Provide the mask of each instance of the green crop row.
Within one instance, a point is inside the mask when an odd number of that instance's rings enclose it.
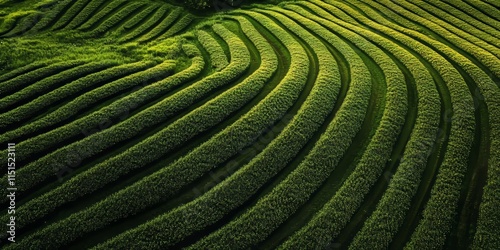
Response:
[[[81,25],[77,30],[81,30],[86,31],[90,29],[99,22],[106,16],[111,13],[118,10],[119,9],[123,6],[127,5],[130,2],[126,0],[116,0],[112,1],[109,1],[103,8],[98,10],[97,12],[92,14],[87,20],[86,22]]]
[[[45,78],[58,73],[61,71],[67,70],[76,67],[85,63],[85,61],[79,60],[73,61],[68,61],[56,63],[46,66],[16,77],[1,83],[0,86],[0,96],[6,96],[22,89],[29,85],[34,83]]]
[[[380,18],[376,21],[382,21],[383,24],[401,32],[392,35],[392,37],[409,46],[431,63],[434,68],[439,72],[448,86],[452,100],[453,112],[450,135],[448,145],[454,145],[447,149],[434,186],[431,192],[431,197],[424,211],[424,216],[413,235],[408,247],[427,248],[442,246],[451,226],[451,221],[456,210],[456,206],[460,193],[460,187],[464,173],[467,167],[467,160],[473,138],[474,125],[473,102],[466,84],[456,69],[447,61],[434,51],[402,33],[408,33],[413,36],[426,41],[434,46],[446,46],[417,32],[406,29]]]
[[[39,69],[47,66],[52,63],[46,61],[38,61],[29,64],[9,71],[4,73],[5,74],[0,75],[0,86],[2,86],[4,81],[7,81],[20,76]],[[51,62],[54,63],[56,62]]]
[[[459,9],[479,20],[486,24],[487,24],[499,30],[500,30],[500,20],[494,19],[494,18],[484,14],[482,12],[475,8],[469,5],[467,2],[463,1],[456,1],[444,0],[444,2],[446,2],[450,5],[454,6],[454,7]]]
[[[40,13],[32,13],[34,14],[27,15],[16,22],[16,24],[12,30],[11,30],[7,33],[1,36],[4,37],[11,37],[21,35],[31,30],[41,18],[42,14]]]
[[[306,157],[294,171],[290,174],[267,195],[260,200],[240,217],[230,222],[225,226],[190,247],[194,249],[216,249],[235,248],[242,249],[250,247],[261,241],[291,215],[302,205],[330,174],[340,160],[361,127],[366,113],[370,96],[371,75],[363,62],[350,47],[340,39],[318,24],[295,13],[277,8],[270,8],[276,12],[260,10],[257,11],[274,17],[286,27],[306,41],[314,49],[319,61],[318,77],[313,89],[296,117],[297,121],[301,119],[312,121],[316,124],[323,124],[327,115],[331,112],[340,88],[339,71],[332,71],[332,68],[338,69],[335,60],[326,47],[309,32],[300,28],[299,24],[305,26],[313,32],[335,46],[349,60],[352,74],[356,76],[351,84],[345,100],[326,130]],[[294,129],[306,137],[311,135],[315,126],[303,122],[300,126],[305,126],[312,131]],[[220,198],[233,200],[237,198],[224,196]]]
[[[14,29],[16,25],[20,23],[25,18],[30,15],[39,15],[34,11],[16,11],[18,12],[13,12],[0,18],[0,37],[5,34]]]
[[[16,219],[16,227],[21,228],[30,223],[42,217],[65,203],[75,199],[100,187],[111,181],[105,179],[99,186],[99,181],[95,181],[85,188],[89,180],[96,177],[95,171],[102,171],[115,173],[119,174],[122,171],[126,171],[125,166],[123,168],[119,168],[114,172],[111,171],[106,164],[100,164],[89,170],[80,174],[64,183],[59,187],[52,190],[47,194],[32,200],[19,208],[19,211],[31,211],[24,213],[19,213],[19,215]],[[166,84],[177,84],[174,82],[183,82],[191,78],[200,72],[203,67],[203,61],[200,55],[193,58],[193,63],[190,68],[173,76],[168,78],[168,82],[164,81],[161,83]],[[126,101],[140,101],[141,96],[133,98],[128,98],[119,104],[123,104]],[[108,106],[104,111],[112,111],[111,115],[115,115],[116,111],[111,109],[112,106]],[[124,106],[116,105],[115,109]],[[113,177],[117,179],[118,175]],[[68,192],[68,190],[73,190],[72,192]],[[53,197],[52,194],[58,195]],[[141,98],[145,98],[143,94]]]
[[[489,4],[498,8],[500,7],[500,3],[496,2],[498,1],[492,0],[485,0],[485,2],[487,2]]]
[[[496,106],[489,105],[487,109],[491,112],[489,117],[490,121],[490,156],[488,160],[488,176],[487,183],[483,189],[483,193],[481,201],[479,216],[477,223],[477,227],[473,242],[472,249],[500,249],[500,224],[498,223],[500,220],[500,212],[498,205],[500,202],[499,196],[500,190],[500,138],[500,120],[500,112],[498,107],[500,99],[497,94],[495,99],[490,100],[494,103],[496,99]]]
[[[398,58],[412,74],[417,89],[418,103],[418,113],[411,137],[407,144],[401,161],[396,172],[392,177],[388,187],[373,213],[367,220],[352,242],[350,248],[357,249],[369,248],[376,249],[386,249],[402,223],[416,193],[421,179],[421,175],[427,164],[428,158],[434,145],[440,120],[440,98],[432,77],[423,64],[415,57],[397,45],[372,33],[352,25],[344,24],[346,26],[385,48]],[[372,27],[382,27],[375,23],[363,21]],[[360,17],[360,21],[368,19]]]
[[[372,14],[371,17],[380,17],[374,19],[382,24],[400,32],[389,32],[385,29],[380,30],[397,40],[407,45],[432,64],[432,65],[442,76],[450,91],[451,98],[453,105],[453,114],[451,126],[451,133],[448,143],[454,147],[449,147],[445,154],[443,164],[441,165],[437,180],[432,192],[432,196],[428,203],[424,217],[418,229],[418,233],[411,239],[410,247],[427,248],[444,244],[444,239],[449,230],[453,216],[453,211],[456,211],[456,204],[460,191],[460,185],[464,172],[467,167],[467,160],[473,138],[474,123],[473,102],[467,86],[464,80],[455,68],[445,59],[440,56],[433,50],[416,41],[414,37],[417,37],[435,46],[444,46],[444,45],[421,34],[421,33],[401,27],[381,17],[377,14]],[[359,12],[347,8],[345,10],[349,12],[354,16],[360,16]],[[408,33],[413,37],[409,37],[403,34]],[[336,2],[331,4],[340,5]],[[368,5],[372,3],[367,1]]]
[[[315,9],[316,14],[320,16],[322,16],[323,15],[317,13],[324,12],[325,12],[327,16],[329,11],[329,13],[335,13],[335,16],[340,19],[347,22],[354,23],[358,23],[354,18],[340,10],[336,7],[329,4],[323,1],[317,0],[312,0],[308,1],[297,1],[296,5],[305,7],[306,8],[311,8]],[[285,5],[282,7],[286,7],[289,5]]]
[[[135,15],[127,21],[126,21],[124,25],[120,26],[115,32],[116,34],[120,35],[131,30],[133,28],[143,22],[147,18],[152,15],[153,12],[159,8],[159,6],[157,5],[150,5],[144,9],[139,13]]]
[[[89,87],[102,85],[110,81],[121,78],[133,73],[144,70],[152,64],[150,63],[138,62],[118,66],[95,73],[89,75],[78,79],[46,94],[41,96],[30,102],[0,115],[1,123],[10,124],[21,121],[30,117],[34,114],[41,111],[56,102],[67,97],[88,89]],[[4,133],[0,138],[0,142],[5,142],[12,141],[17,138],[32,132],[35,132],[38,127],[23,127]],[[115,63],[111,61],[108,63]]]
[[[40,20],[40,21],[35,24],[32,29],[34,31],[39,31],[50,27],[47,27],[52,24],[59,15],[62,15],[62,12],[74,1],[70,0],[64,0],[62,1],[61,1],[57,4],[49,11],[45,12],[43,17]]]
[[[349,39],[377,62],[384,73],[387,85],[386,103],[380,124],[355,169],[337,192],[313,218],[308,224],[293,235],[280,247],[287,248],[293,247],[308,248],[327,245],[337,236],[341,228],[346,225],[350,218],[362,203],[366,195],[382,173],[385,167],[404,122],[407,109],[407,91],[404,76],[393,61],[375,46],[357,34],[358,31],[353,32],[338,26],[338,23],[343,23],[332,16],[327,16],[322,19],[298,7],[286,6],[295,12],[313,20]]]
[[[121,123],[113,128],[96,133],[86,137],[82,140],[62,147],[28,164],[18,171],[19,176],[25,176],[17,181],[18,192],[22,192],[44,180],[58,171],[68,162],[68,156],[77,156],[81,159],[85,159],[126,138],[131,138],[144,128],[161,121],[156,119],[148,120],[156,115],[147,112]],[[65,141],[86,131],[90,131],[98,127],[104,122],[110,123],[113,117],[119,117],[132,108],[137,107],[132,104],[142,103],[152,97],[140,95],[148,90],[154,93],[160,89],[169,88],[181,83],[175,82],[175,84],[168,84],[159,88],[155,84],[137,91],[97,111],[63,126],[41,135],[31,138],[16,145],[21,151],[16,159],[25,160],[37,153],[51,147],[57,146],[60,142]],[[98,101],[103,97],[111,95],[117,91],[126,87],[130,88],[171,75],[176,65],[169,60],[151,69],[131,75],[81,95],[73,101],[28,126],[37,126],[40,120],[42,124],[54,121],[49,118],[55,116],[60,119],[59,113],[66,117],[82,108]],[[167,113],[158,113],[158,107],[149,109],[155,110],[158,116],[167,116]],[[40,168],[37,166],[46,166],[38,171],[32,171],[33,168]],[[146,118],[137,121],[142,115]]]
[[[453,16],[455,18],[450,18],[456,23],[461,23],[461,25],[465,25],[471,28],[461,30],[466,30],[474,32],[476,28],[480,28],[483,32],[487,32],[489,36],[496,37],[496,39],[500,38],[500,31],[494,28],[487,23],[482,22],[473,17],[470,13],[465,13],[457,9],[453,6],[441,1],[432,0],[427,1],[438,7],[442,10],[444,10],[450,13],[449,15]],[[470,27],[472,24],[474,27]],[[495,43],[492,44],[495,45]],[[459,3],[461,2],[456,2]]]
[[[155,12],[148,20],[144,22],[139,26],[129,33],[121,38],[120,38],[119,42],[126,42],[135,39],[139,37],[149,30],[153,28],[154,28],[155,24],[157,24],[160,19],[164,17],[165,13],[170,9],[167,5],[163,5],[158,9]]]
[[[99,147],[105,147],[118,142],[124,138],[132,137],[151,123],[158,123],[170,116],[177,110],[190,105],[193,98],[204,95],[212,85],[224,84],[240,74],[249,64],[249,54],[242,41],[238,39],[229,31],[218,27],[219,32],[223,34],[228,43],[232,43],[231,50],[234,59],[226,71],[208,77],[187,88],[187,91],[182,91],[158,103],[142,112],[107,130],[94,134],[79,142],[70,145],[59,152],[64,152],[58,157],[65,157],[64,151],[71,153],[71,149],[79,149],[79,154],[83,158],[99,152],[94,142],[99,141]],[[189,116],[195,118],[185,119],[177,122],[172,132],[172,127],[163,130],[119,155],[95,166],[88,171],[77,176],[55,191],[67,192],[66,186],[76,186],[75,193],[65,193],[70,197],[82,195],[89,191],[83,188],[93,190],[106,184],[135,168],[142,167],[148,162],[157,158],[183,141],[200,131],[193,131],[192,124],[200,119],[199,114]],[[149,89],[149,94],[145,91],[138,92],[136,96],[130,95],[119,104],[135,105],[142,100],[158,93],[152,92],[170,86],[175,86],[190,79],[201,71],[204,65],[203,59],[198,51],[198,56],[193,59],[193,65],[187,70],[168,79],[169,82],[162,82]],[[102,113],[106,115],[117,113],[125,105],[115,105],[115,110],[105,109]],[[111,174],[112,178],[94,175],[96,171],[105,171]],[[167,140],[166,145],[161,146],[157,143],[150,143],[155,140]],[[66,202],[72,199],[62,197],[58,197],[55,202]],[[139,153],[140,157],[136,157],[135,152],[145,149],[149,154]],[[53,209],[53,206],[45,206],[42,210]],[[175,135],[162,136],[166,133],[173,133]],[[111,166],[116,166],[115,171],[111,171]],[[212,107],[208,107],[210,112],[214,112]],[[138,158],[142,159],[138,165]],[[24,168],[19,171],[20,175]],[[117,135],[117,131],[122,133]],[[38,214],[33,211],[33,215]]]
[[[476,0],[466,0],[465,2],[475,8],[481,10],[481,12],[485,13],[491,17],[492,17],[498,21],[500,21],[500,17],[499,19],[500,14],[500,10],[489,4],[482,1]]]
[[[202,196],[187,204],[179,207],[144,224],[120,235],[97,247],[98,249],[117,248],[122,248],[127,245],[137,248],[142,248],[146,247],[155,249],[168,247],[195,231],[200,230],[216,221],[246,200],[290,161],[308,140],[321,124],[322,114],[328,110],[322,110],[320,117],[315,117],[316,113],[307,111],[308,115],[303,114],[305,107],[321,110],[325,106],[313,107],[319,101],[307,99],[298,112],[279,135],[258,155],[246,165],[214,187]],[[283,116],[286,111],[297,99],[306,82],[309,69],[309,61],[305,50],[294,38],[277,24],[264,15],[252,12],[240,11],[236,13],[246,13],[265,27],[280,40],[291,54],[290,70],[282,81],[263,102],[246,115],[249,119],[257,118],[264,119],[264,124],[246,125],[245,130],[252,130],[255,125],[261,126],[267,123],[267,117]],[[315,84],[312,91],[314,96],[319,95],[328,100],[335,99],[334,91],[338,93],[339,84],[326,86],[322,84],[323,90],[329,89],[323,93],[319,93]],[[209,160],[221,163],[219,158],[226,158],[224,149],[213,148]],[[205,171],[209,170],[205,164],[200,164],[199,157],[196,166],[189,169],[187,174],[199,176],[199,167]],[[233,143],[229,141],[213,142],[218,144],[225,143]],[[338,75],[334,80],[340,81]],[[213,169],[216,164],[210,163]],[[172,181],[177,180],[174,175]]]
[[[93,13],[108,0],[91,0],[85,7],[85,8],[78,13],[69,23],[66,27],[66,29],[74,29],[78,27],[88,20]]]
[[[77,0],[55,23],[52,27],[52,30],[57,30],[62,28],[70,22],[77,14],[81,12],[84,7],[88,4],[89,0]]]
[[[0,141],[7,141],[11,138],[14,138],[36,132],[41,129],[44,129],[59,123],[75,115],[80,111],[97,103],[101,100],[125,89],[129,89],[137,84],[144,83],[140,81],[144,73],[149,74],[158,75],[162,74],[161,69],[166,69],[163,65],[159,67],[150,69],[143,72],[139,72],[116,80],[116,76],[111,78],[115,81],[105,84],[82,95],[67,103],[51,113],[31,123],[27,124],[0,136]],[[31,139],[30,141],[41,146],[40,148],[26,148],[24,156],[22,153],[17,156],[19,160],[27,160],[31,155],[35,154],[50,144],[44,144],[43,141],[52,136],[62,136],[57,133],[65,129],[62,128],[48,135],[40,135],[41,139],[36,137]],[[139,62],[139,63],[143,69],[149,68],[155,65],[155,63],[150,61]],[[76,130],[72,133],[65,136],[71,137],[82,132],[82,130]],[[86,126],[88,127],[97,126],[98,123],[95,122]],[[171,67],[170,64],[166,64],[165,66]],[[82,124],[86,124],[84,121]],[[86,127],[82,127],[84,130]]]
[[[421,13],[415,8],[413,8],[406,3],[401,2],[400,4],[405,5],[411,10],[411,12],[398,5],[388,1],[383,1],[386,6],[401,15],[415,21],[441,35],[448,41],[474,56],[486,66],[498,77],[500,77],[500,64],[498,63],[498,59],[495,55],[500,55],[497,48],[481,41],[477,38],[461,30],[454,28],[437,18],[433,18],[432,21],[421,17],[412,12]],[[462,36],[474,41],[474,43],[469,42],[453,34],[439,25],[453,30]],[[476,44],[482,44],[489,49],[487,50],[483,49]],[[490,51],[498,51],[493,56]]]
[[[227,57],[224,52],[223,48],[221,46],[214,37],[213,37],[207,32],[202,30],[198,30],[196,33],[198,39],[201,44],[208,53],[209,53],[212,66],[213,67],[214,67],[216,71],[219,71],[224,68],[228,65],[228,61]]]
[[[31,123],[27,124],[21,130],[37,131],[38,129],[52,125],[64,120],[76,114],[87,107],[95,104],[104,98],[114,95],[119,92],[148,82],[171,74],[175,66],[172,62],[168,61],[151,69],[131,75],[88,92],[78,97],[56,110]],[[16,156],[16,160],[21,161],[29,160],[33,155],[52,147],[57,147],[59,143],[68,139],[96,128],[104,122],[109,122],[111,115],[95,112],[89,116],[81,118],[66,125],[29,139],[22,142],[17,145],[21,150]],[[71,153],[64,157],[61,152],[57,151],[43,157],[38,160],[27,165],[29,169],[38,166],[45,166],[44,171],[26,172],[20,170],[20,174],[25,173],[29,176],[26,180],[33,180],[34,182],[19,180],[19,192],[38,183],[31,178],[39,179],[43,179],[57,170],[59,165],[64,164],[68,161],[68,157],[74,154],[80,150],[75,150]],[[115,107],[115,112],[121,111],[120,115],[113,113],[118,118],[126,110],[128,110],[129,105],[122,105],[120,108]],[[58,155],[64,158],[57,161],[50,160],[53,155]],[[5,156],[0,156],[1,159],[5,159]]]
[[[157,38],[160,39],[165,39],[170,37],[176,34],[184,29],[192,22],[194,17],[189,13],[185,13],[175,24],[159,37]]]
[[[20,90],[2,99],[0,106],[0,110],[5,110],[14,106],[18,103],[29,99],[33,99],[49,91],[81,77],[97,72],[117,64],[117,61],[102,61],[100,62],[92,62],[63,71],[62,72],[43,79]],[[7,125],[12,124],[6,120],[12,118],[7,118],[5,119],[0,119],[0,129],[5,127]],[[19,116],[23,116],[22,112]],[[18,116],[15,113],[14,116]]]
[[[172,181],[159,181],[158,172],[113,195],[86,210],[85,210],[58,223],[51,225],[24,243],[28,245],[40,239],[53,246],[62,245],[86,232],[92,231],[118,219],[138,212],[144,208],[151,205],[168,196],[167,192],[173,192],[173,186],[179,184]],[[173,144],[178,144],[177,140],[183,140],[182,136],[192,136],[201,130],[212,126],[221,121],[256,95],[276,69],[276,56],[267,44],[267,49],[260,52],[268,52],[262,56],[270,60],[242,82],[204,105],[196,109],[186,116],[180,119],[166,129],[156,138],[148,139],[144,144],[130,149],[137,151],[146,150],[145,145],[166,148]],[[111,170],[115,171],[107,175],[102,179],[107,182],[106,178],[115,178],[116,172],[138,163],[136,159],[132,164],[118,165],[114,169],[108,165],[104,166],[107,172]],[[217,25],[213,28],[233,47],[235,43],[234,39],[227,39],[227,30],[223,30],[222,26]],[[97,184],[85,182],[75,186],[79,192],[93,187]],[[53,232],[66,234],[52,242],[43,240],[43,238],[52,237]],[[144,189],[151,180],[154,184],[144,197]],[[260,47],[264,45],[262,40],[254,40],[255,44]],[[160,170],[164,172],[173,170],[171,165]],[[95,170],[87,176],[96,178],[95,172],[101,170]],[[221,143],[221,141],[211,139],[209,143]],[[66,228],[69,224],[72,230],[61,230],[59,228]],[[243,53],[239,55],[250,57],[249,53]],[[220,150],[222,146],[218,146],[212,152]],[[130,198],[143,195],[143,199]],[[68,188],[61,188],[62,192],[67,192]],[[46,199],[52,199],[53,195],[47,195]],[[234,58],[238,58],[239,54],[233,54]],[[234,138],[232,133],[225,135]],[[152,140],[162,139],[162,142]],[[194,166],[189,164],[188,169]],[[174,175],[169,178],[179,177]],[[125,202],[130,205],[124,206]],[[181,171],[179,174],[184,175]]]
[[[157,25],[149,32],[138,39],[138,42],[144,42],[152,40],[157,37],[161,34],[165,32],[170,27],[172,23],[174,23],[179,16],[183,13],[183,9],[179,7],[175,7],[173,8],[172,8],[169,14]]]
[[[480,24],[479,28],[473,26],[464,20],[463,19],[470,16],[462,14],[458,16],[454,16],[428,3],[420,2],[416,2],[408,5],[403,5],[410,11],[425,19],[432,20],[443,28],[461,38],[466,40],[475,45],[480,47],[497,56],[499,55],[499,49],[494,45],[498,42],[498,38],[494,37],[481,29],[480,27],[485,25]],[[444,33],[443,36],[448,38]]]
[[[499,147],[493,145],[498,145],[500,139],[500,135],[499,131],[500,127],[500,91],[493,80],[482,70],[467,58],[456,52],[444,45],[434,42],[433,45],[461,67],[472,79],[476,85],[475,86],[484,99],[488,111],[489,125],[490,139],[488,166],[488,171],[493,171],[488,173],[489,178],[486,190],[483,197],[487,200],[491,201],[495,195],[494,192],[498,192],[498,174],[494,172],[498,170],[498,158],[500,154]],[[480,239],[474,247],[483,247],[487,249],[494,249],[500,247],[500,227],[491,221],[500,218],[500,214],[497,207],[491,209],[492,204],[487,202],[485,206],[490,208],[484,211],[488,216],[487,218],[483,217],[478,222],[479,230],[478,230],[480,236],[475,239]],[[460,186],[457,182],[455,187],[458,191]],[[474,91],[471,95],[477,95]],[[459,192],[453,195],[458,196]],[[433,213],[432,209],[429,213]],[[445,183],[449,185],[450,182]],[[457,174],[456,170],[454,173]]]
[[[98,26],[93,30],[90,32],[94,35],[99,35],[103,34],[112,28],[117,24],[128,17],[138,9],[142,8],[145,4],[143,3],[132,3],[127,5],[123,8],[104,21]]]
[[[174,67],[172,61],[168,61],[150,69],[130,75],[94,89],[82,95],[67,103],[58,109],[39,119],[18,129],[21,131],[33,131],[53,125],[75,115],[80,111],[92,105],[99,103],[99,101],[122,91],[141,85],[165,76],[170,75]],[[82,127],[65,126],[55,129],[47,133],[27,140],[27,141],[19,143],[19,147],[24,149],[15,158],[20,161],[24,161],[45,148],[55,144],[72,136],[79,134],[83,130],[92,128],[105,120],[102,116],[101,121],[94,120],[91,124],[90,120],[80,119],[72,122],[72,124],[79,123]],[[152,65],[152,62],[143,62],[147,65]],[[92,118],[97,119],[97,117]]]

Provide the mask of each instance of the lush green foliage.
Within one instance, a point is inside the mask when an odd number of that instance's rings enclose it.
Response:
[[[330,249],[500,249],[500,167],[500,12],[495,1],[350,1],[328,0],[286,1],[276,5],[224,0],[196,0],[171,2],[152,0],[28,0],[18,1],[0,0],[0,144],[16,143],[15,172],[7,167],[13,155],[6,147],[0,149],[0,182],[15,186],[15,213],[5,209],[0,217],[3,224],[15,219],[16,243],[6,245],[12,232],[0,232],[1,249],[181,249]],[[1,189],[0,204],[13,206],[11,189]]]
[[[212,66],[218,71],[224,68],[228,65],[228,61],[223,49],[216,39],[211,36],[208,32],[202,30],[198,30],[197,35],[198,39],[206,51],[209,53],[211,61]]]

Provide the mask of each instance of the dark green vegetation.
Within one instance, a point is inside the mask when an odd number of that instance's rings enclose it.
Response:
[[[168,248],[213,249],[337,249],[500,249],[500,5],[494,1],[416,1],[396,3],[392,1],[296,1],[270,5],[253,5],[204,17],[159,0],[0,1],[0,144],[16,142],[16,243],[8,244],[6,230],[2,230],[0,245],[6,249],[164,249]],[[7,150],[2,146],[0,183],[7,183]],[[8,206],[7,188],[0,189],[2,209]],[[188,4],[218,9],[207,2],[193,1]],[[6,209],[0,211],[3,225],[10,219]]]

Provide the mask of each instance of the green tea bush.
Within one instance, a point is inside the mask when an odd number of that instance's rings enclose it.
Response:
[[[176,8],[171,8],[169,14],[157,25],[149,32],[138,39],[138,42],[144,42],[152,40],[157,37],[159,36],[167,30],[177,19],[183,12],[183,9],[178,7],[174,7]]]
[[[182,17],[176,22],[175,22],[173,26],[171,27],[164,33],[159,37],[156,39],[165,39],[170,37],[180,32],[187,27],[193,21],[194,17],[194,16],[188,13],[184,13]]]
[[[115,237],[97,248],[121,248],[128,244],[136,248],[150,247],[155,248],[165,248],[177,242],[191,233],[215,222],[232,209],[241,204],[253,194],[267,181],[286,165],[320,125],[314,112],[301,116],[302,110],[299,110],[298,115],[294,117],[282,132],[258,155],[249,163],[199,198],[156,218],[149,222]],[[291,55],[291,63],[290,68],[294,70],[288,72],[279,85],[266,100],[266,104],[261,103],[255,113],[251,112],[247,115],[259,117],[272,117],[279,114],[283,115],[296,99],[307,81],[306,76],[309,69],[309,61],[305,50],[293,37],[270,19],[260,14],[248,12],[254,19],[258,21],[284,43]],[[215,161],[223,155],[225,150],[215,148],[210,158],[204,161]],[[198,176],[193,172],[199,170],[191,168],[189,176]],[[332,92],[326,90],[324,94],[332,98]],[[206,169],[206,163],[198,164],[200,168]],[[152,233],[151,228],[156,228],[158,234]],[[336,83],[340,82],[337,74]],[[143,237],[136,237],[144,232]],[[339,85],[334,86],[338,91]],[[330,84],[327,88],[333,88]],[[166,225],[173,225],[167,228]],[[153,239],[163,239],[158,241]]]
[[[47,231],[33,237],[36,242],[40,235],[67,227],[68,223],[74,228],[73,233],[65,233],[64,239],[59,239],[49,244],[56,246],[77,237],[82,233],[91,231],[103,226],[119,218],[125,217],[155,203],[169,195],[166,193],[174,191],[172,185],[177,185],[178,183],[167,181],[156,183],[158,179],[158,172],[153,175],[144,179],[139,182],[104,200],[75,217],[70,217],[58,224],[47,228]],[[148,138],[143,144],[161,148],[165,148],[176,143],[175,140],[182,140],[182,136],[197,133],[197,129],[208,128],[221,121],[231,113],[256,95],[276,69],[276,63],[271,60],[261,68],[234,88],[232,88],[223,94],[193,111],[164,130],[155,138]],[[80,183],[72,184],[79,187],[77,193],[86,192],[90,189],[94,189],[96,185],[102,185],[121,173],[127,168],[137,164],[137,161],[130,164],[120,165],[115,168],[111,168],[112,172],[100,179],[102,183],[97,182],[95,172],[100,170],[94,168],[87,172],[86,178],[93,178],[92,184],[79,178]],[[143,191],[150,181],[156,182],[154,186],[150,191],[148,196],[141,200],[133,198],[138,203],[134,205],[122,206],[127,202],[131,202],[130,197],[143,196]],[[234,39],[228,39],[229,32],[217,24],[214,29],[234,47],[235,43]],[[234,55],[236,60],[239,56],[250,58],[248,52],[238,51],[240,53]],[[140,161],[146,161],[156,156],[140,154],[145,157]],[[138,145],[134,150],[144,150],[144,145]],[[152,140],[162,139],[164,143],[158,144],[157,140],[154,144]],[[161,171],[171,171],[172,167],[165,167]],[[109,163],[101,166],[110,171]],[[46,199],[53,199],[54,195],[44,197]],[[210,143],[221,142],[220,140],[211,140]],[[266,58],[272,57],[277,58],[270,53]],[[105,208],[112,205],[112,209]],[[128,158],[129,162],[134,158]],[[66,190],[66,187],[59,190]],[[93,222],[96,218],[98,221]],[[89,216],[89,220],[85,219]]]
[[[91,0],[76,0],[74,4],[55,22],[51,29],[53,30],[57,30],[63,28],[76,16],[82,11],[82,9],[86,7]]]
[[[460,194],[460,188],[468,163],[468,158],[474,135],[474,128],[475,124],[473,111],[474,107],[472,98],[466,83],[457,70],[444,58],[430,48],[417,41],[412,37],[417,37],[438,48],[448,47],[434,40],[429,38],[419,32],[404,28],[382,18],[375,19],[388,27],[401,32],[391,35],[397,40],[407,45],[429,62],[439,72],[449,89],[452,103],[453,113],[450,135],[448,141],[448,146],[438,173],[436,181],[431,191],[431,197],[425,207],[423,216],[407,247],[420,248],[432,248],[442,246],[445,242],[446,237],[450,230],[453,217],[456,212],[456,207]],[[459,54],[455,50],[453,54]]]
[[[51,90],[62,86],[67,83],[71,82],[73,80],[102,70],[117,64],[117,61],[102,61],[100,62],[92,62],[66,70],[59,73],[43,79],[28,86],[2,99],[0,106],[0,110],[4,110],[15,107],[17,103],[33,99],[37,96],[42,95]],[[4,128],[6,125],[13,124],[7,120],[10,119],[15,118],[19,115],[13,115],[12,118],[4,117],[7,119],[0,119],[0,128]],[[20,112],[19,116],[24,116],[26,115]]]
[[[13,79],[14,78],[28,73],[49,65],[50,63],[47,61],[37,61],[15,69],[9,71],[4,73],[5,74],[0,75],[0,87],[2,84],[2,82]]]
[[[22,89],[29,85],[52,75],[54,75],[62,71],[81,65],[85,63],[85,61],[81,60],[72,61],[60,62],[49,65],[45,67],[39,68],[28,73],[20,75],[14,78],[1,83],[0,84],[0,96],[3,97],[13,93]]]
[[[105,17],[109,14],[115,11],[130,2],[126,0],[114,0],[110,2],[101,9],[100,9],[95,13],[91,13],[93,14],[89,17],[88,17],[86,22],[81,25],[78,29],[78,30],[87,31],[91,29],[101,21]]]
[[[341,27],[329,20],[337,20],[330,16],[326,19],[322,19],[297,7],[288,7],[298,13],[289,12],[291,16],[300,14],[312,19],[345,37],[349,38],[356,46],[364,51],[378,63],[385,76],[387,84],[386,104],[381,122],[359,162],[354,170],[337,192],[313,218],[308,224],[290,237],[280,248],[296,247],[301,248],[314,248],[330,242],[338,235],[341,228],[346,225],[350,218],[359,207],[370,189],[381,175],[394,145],[404,123],[405,115],[407,111],[407,90],[403,75],[394,62],[374,45],[364,39],[355,33]]]
[[[146,64],[142,62],[137,62],[118,66],[103,70],[103,71],[84,76],[46,94],[42,95],[28,103],[10,110],[0,115],[1,124],[11,124],[26,119],[48,107],[52,104],[64,98],[81,92],[91,87],[95,87],[139,71],[144,70],[152,64]],[[18,137],[25,135],[30,132],[34,132],[34,130],[28,130],[29,126],[25,127],[21,127],[17,129],[9,131],[0,136],[2,142],[11,141]],[[118,64],[113,61],[107,62],[100,62],[96,64],[111,65],[109,66]]]
[[[95,36],[101,35],[108,31],[116,25],[126,19],[133,13],[138,9],[143,7],[146,4],[142,3],[132,3],[127,5],[112,15],[112,16],[101,23],[94,29],[90,33]]]
[[[149,5],[139,13],[133,17],[126,21],[126,23],[117,30],[116,33],[120,34],[123,32],[125,32],[130,30],[136,26],[140,25],[145,19],[151,16],[153,12],[159,8],[159,6],[157,5]]]
[[[208,53],[210,55],[210,59],[213,67],[218,71],[224,68],[228,65],[228,60],[226,56],[222,47],[221,46],[214,37],[213,37],[207,32],[202,30],[198,30],[196,33],[198,39],[204,48]]]
[[[91,0],[82,10],[78,12],[78,13],[68,24],[65,28],[68,29],[74,29],[78,27],[88,20],[93,13],[108,0]]]
[[[157,10],[155,12],[146,22],[144,22],[139,26],[126,35],[120,38],[119,41],[122,42],[127,42],[137,38],[145,34],[148,30],[153,28],[160,20],[162,18],[164,18],[164,16],[167,12],[169,10],[169,6],[163,5]]]

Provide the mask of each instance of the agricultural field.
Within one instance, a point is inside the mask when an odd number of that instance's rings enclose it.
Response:
[[[1,249],[424,249],[500,249],[500,2],[495,0],[353,1],[327,0],[267,1],[239,4],[226,0],[203,1],[125,0],[0,0],[0,187]]]

